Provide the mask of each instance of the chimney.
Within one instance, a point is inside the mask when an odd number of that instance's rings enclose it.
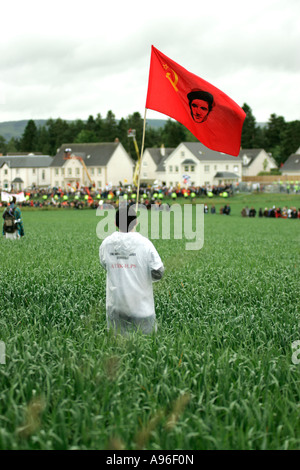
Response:
[[[161,156],[164,157],[165,155],[165,149],[164,144],[162,144],[160,150]]]
[[[70,158],[71,153],[72,149],[70,148],[66,148],[64,151],[64,159],[66,159]]]

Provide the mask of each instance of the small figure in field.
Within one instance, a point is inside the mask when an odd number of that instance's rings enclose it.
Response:
[[[256,209],[252,206],[249,211],[249,217],[255,217],[256,215]]]
[[[156,331],[157,327],[152,283],[161,279],[164,272],[164,267],[159,255],[151,241],[135,231],[137,220],[136,213],[133,206],[126,205],[119,208],[116,214],[116,225],[119,229],[102,242],[99,252],[101,265],[107,270],[106,289],[106,315],[108,328],[125,335],[133,331],[139,330],[145,334],[150,334]]]
[[[8,239],[18,239],[25,235],[24,230],[20,208],[16,206],[16,198],[17,197],[13,196],[12,201],[9,205],[4,211],[2,216],[4,220],[3,227],[3,235]]]

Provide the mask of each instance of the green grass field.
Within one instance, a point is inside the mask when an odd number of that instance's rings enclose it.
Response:
[[[6,346],[6,364],[0,364],[0,449],[149,449],[154,450],[199,449],[300,449],[299,402],[300,366],[292,362],[292,342],[300,340],[299,321],[299,220],[241,218],[240,211],[244,205],[259,207],[277,205],[300,206],[300,196],[271,195],[230,198],[231,216],[205,214],[205,242],[200,251],[185,251],[185,240],[153,240],[166,268],[164,279],[153,286],[159,329],[155,336],[147,337],[137,334],[128,339],[107,334],[105,314],[105,273],[99,265],[98,250],[101,242],[96,235],[97,218],[94,210],[23,210],[26,237],[17,242],[2,239],[0,243],[1,264],[0,339]]]

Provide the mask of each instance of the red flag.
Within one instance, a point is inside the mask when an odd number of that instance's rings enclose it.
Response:
[[[171,117],[184,125],[202,143],[210,149],[237,156],[240,151],[241,136],[243,124],[246,115],[242,108],[224,93],[206,81],[188,71],[152,46],[147,97],[146,102],[146,108],[158,111]]]

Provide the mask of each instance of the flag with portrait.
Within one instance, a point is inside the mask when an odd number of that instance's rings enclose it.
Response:
[[[146,108],[163,113],[183,124],[197,139],[207,147],[213,150],[236,156],[240,153],[240,149],[242,128],[246,115],[242,108],[223,92],[206,81],[185,69],[152,46],[149,76],[146,104]]]

